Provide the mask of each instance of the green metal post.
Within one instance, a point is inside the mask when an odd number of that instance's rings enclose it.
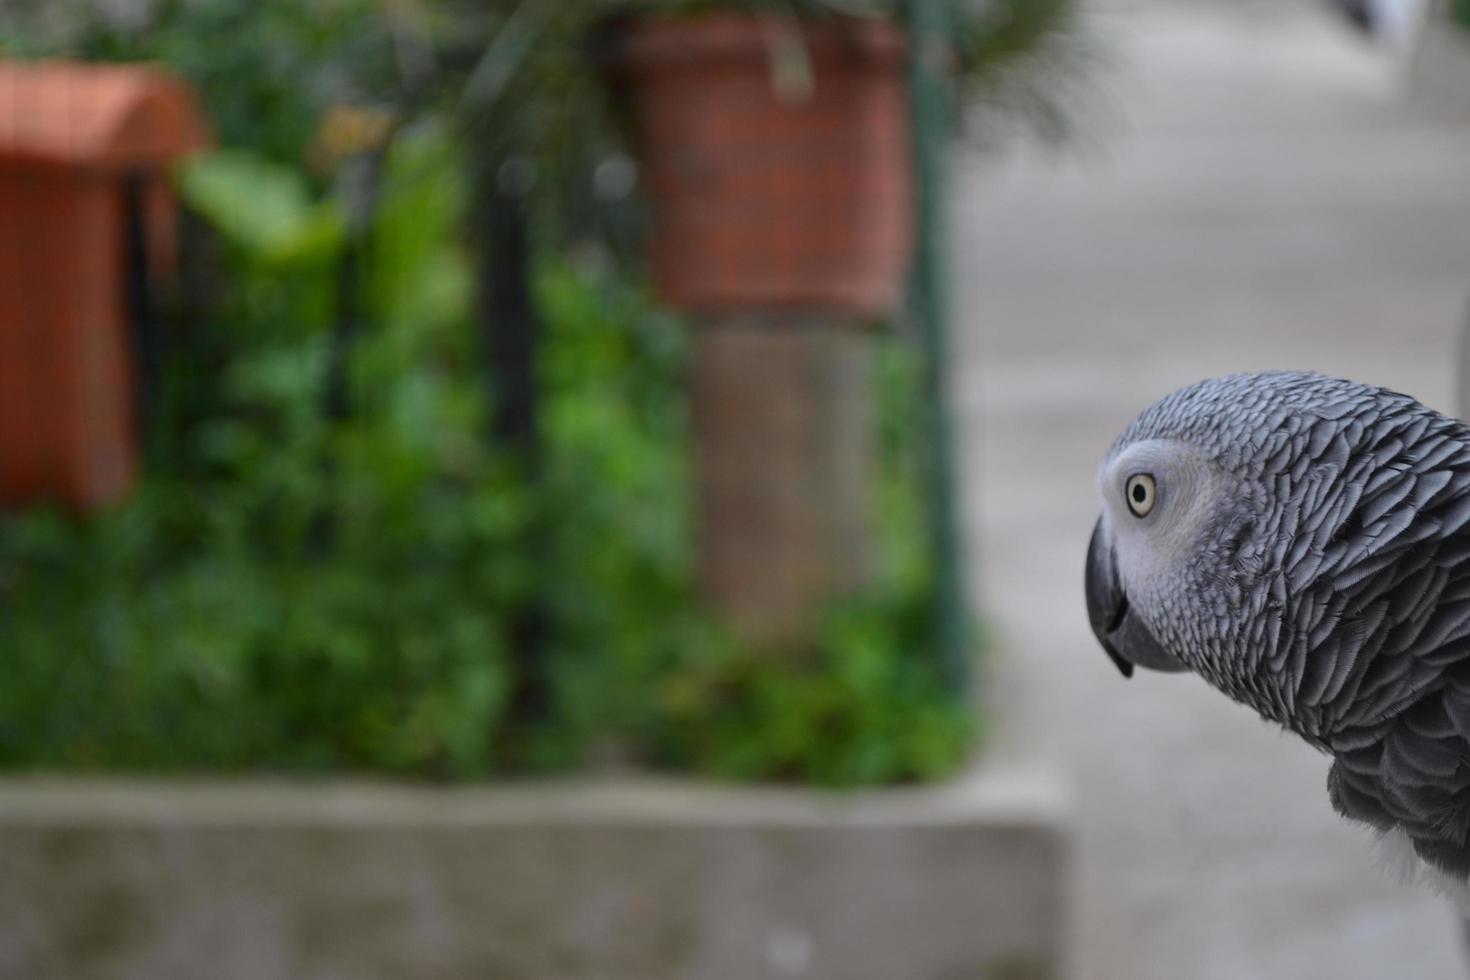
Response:
[[[972,682],[963,549],[956,509],[954,461],[950,427],[950,403],[945,368],[949,364],[946,199],[945,159],[953,114],[950,61],[955,0],[908,0],[906,7],[910,48],[910,82],[917,235],[911,302],[925,348],[930,454],[930,524],[935,567],[939,657],[946,678],[957,693],[968,694]]]

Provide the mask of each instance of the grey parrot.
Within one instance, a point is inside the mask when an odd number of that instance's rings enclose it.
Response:
[[[1213,378],[1182,389],[1148,407],[1126,428],[1098,468],[1102,506],[1086,559],[1085,588],[1090,623],[1099,642],[1126,677],[1137,667],[1197,673],[1215,688],[1333,757],[1326,788],[1335,811],[1377,830],[1464,902],[1470,869],[1470,427],[1390,390],[1309,373],[1268,372]]]

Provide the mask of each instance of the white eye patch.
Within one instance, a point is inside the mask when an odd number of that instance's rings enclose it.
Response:
[[[1136,473],[1128,478],[1125,487],[1125,498],[1130,511],[1136,518],[1146,518],[1153,509],[1157,495],[1157,485],[1153,475],[1146,473]]]

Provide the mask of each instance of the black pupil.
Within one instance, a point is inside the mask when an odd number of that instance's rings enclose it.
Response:
[[[1135,483],[1132,494],[1134,501],[1140,505],[1144,503],[1147,497],[1147,491],[1142,483]]]

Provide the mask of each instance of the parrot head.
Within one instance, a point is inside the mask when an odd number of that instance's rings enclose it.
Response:
[[[1138,667],[1167,672],[1193,670],[1208,675],[1227,671],[1252,610],[1268,605],[1271,563],[1263,560],[1262,531],[1279,524],[1281,502],[1271,494],[1249,456],[1264,449],[1260,434],[1272,429],[1290,430],[1283,393],[1272,388],[1306,380],[1302,375],[1253,375],[1210,380],[1178,391],[1146,409],[1122,434],[1097,469],[1101,508],[1088,551],[1085,582],[1089,620],[1098,641],[1126,678]]]
[[[1169,672],[1189,669],[1179,646],[1174,653],[1160,641],[1159,616],[1182,597],[1170,595],[1194,561],[1195,545],[1218,510],[1225,481],[1221,472],[1187,443],[1175,440],[1145,439],[1130,443],[1103,462],[1099,475],[1103,511],[1093,531],[1086,562],[1085,583],[1089,622],[1101,645],[1126,678],[1131,677],[1135,666]]]
[[[1465,427],[1394,391],[1309,373],[1267,372],[1210,379],[1181,389],[1148,407],[1125,429],[1097,469],[1101,508],[1086,559],[1085,588],[1090,624],[1100,644],[1126,677],[1137,667],[1165,671],[1191,670],[1260,713],[1310,736],[1338,715],[1336,701],[1349,694],[1373,651],[1408,605],[1397,599],[1381,621],[1365,611],[1432,559],[1470,517],[1470,456]]]
[[[1122,433],[1097,469],[1102,508],[1087,551],[1085,587],[1089,620],[1099,643],[1127,677],[1136,668],[1191,672],[1334,758],[1327,785],[1335,810],[1403,844],[1432,872],[1470,899],[1470,467],[1470,427],[1393,391],[1310,373],[1271,372],[1214,378],[1182,389],[1146,408]]]

